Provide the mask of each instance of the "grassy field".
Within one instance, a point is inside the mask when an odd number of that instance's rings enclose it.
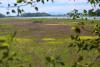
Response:
[[[85,21],[87,20],[77,20],[59,19],[14,19],[9,18],[2,19],[4,18],[0,19],[0,41],[5,40],[7,40],[7,35],[12,32],[16,31],[17,32],[13,42],[12,43],[9,48],[10,48],[11,52],[10,54],[15,53],[13,52],[17,53],[17,58],[21,60],[20,62],[15,61],[13,62],[8,62],[10,63],[10,67],[50,67],[48,63],[47,65],[46,57],[51,56],[49,57],[53,57],[60,56],[62,60],[65,64],[65,66],[62,66],[58,64],[57,63],[56,67],[71,67],[71,65],[75,62],[77,58],[77,54],[75,50],[76,49],[70,48],[67,46],[73,41],[70,39],[70,35],[75,33],[70,29],[73,27],[80,23],[78,22],[83,22],[85,23],[84,28],[85,29],[81,29],[81,34],[80,38],[83,39],[94,39],[98,38],[92,31],[93,28],[96,23],[100,24],[100,20],[95,20],[93,23],[91,20]],[[94,57],[97,53],[93,50],[88,53],[87,52],[83,52],[80,54],[85,55],[86,60],[84,61],[81,62],[87,64],[90,63],[91,63],[91,61],[95,59]],[[98,67],[100,66],[99,62],[98,62],[92,67]],[[86,67],[85,65],[84,67]]]

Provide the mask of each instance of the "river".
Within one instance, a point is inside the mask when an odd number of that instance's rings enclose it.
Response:
[[[38,17],[5,17],[8,18],[12,18],[23,19],[27,19],[38,18],[36,19],[41,18],[49,18],[54,19],[52,18],[61,19],[70,19],[70,17],[64,16],[42,16]],[[95,19],[100,20],[100,15],[99,17],[96,17],[95,16]],[[88,19],[92,20],[94,17],[87,17]],[[85,18],[85,17],[84,16],[84,18]]]

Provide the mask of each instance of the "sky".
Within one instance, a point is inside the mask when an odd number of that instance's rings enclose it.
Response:
[[[84,9],[88,10],[94,7],[90,7],[92,6],[87,2],[89,0],[74,0],[76,1],[72,0],[54,0],[54,2],[51,2],[51,1],[44,3],[46,4],[39,3],[35,3],[35,7],[36,6],[40,9],[37,11],[32,7],[30,6],[32,5],[28,5],[23,7],[20,7],[25,10],[26,14],[27,13],[31,12],[30,13],[40,12],[44,12],[52,14],[56,14],[54,15],[59,14],[65,14],[73,10],[74,9],[76,9],[80,11],[78,12],[82,12],[83,8]],[[16,2],[16,0],[0,0],[0,2],[2,2],[2,4],[0,4],[0,5],[1,6],[7,7],[7,5],[9,2],[12,6],[14,4],[11,4]],[[0,14],[1,13],[2,13],[6,15],[6,12],[9,11],[7,8],[1,8],[0,6]],[[17,9],[15,8],[10,8],[13,9]],[[10,14],[13,15],[17,15],[15,14]]]

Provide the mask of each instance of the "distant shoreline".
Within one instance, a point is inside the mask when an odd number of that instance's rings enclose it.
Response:
[[[9,18],[22,19],[28,19],[37,18],[35,19],[42,18],[40,19],[45,18],[50,19],[48,18],[53,19],[53,18],[56,19],[72,19],[70,17],[66,16],[40,16],[36,17],[2,17],[5,18]],[[87,20],[88,19],[94,19],[94,17],[89,17],[91,16],[87,17]],[[100,19],[100,16],[96,16],[95,19]],[[82,18],[86,18],[86,17],[84,17]]]

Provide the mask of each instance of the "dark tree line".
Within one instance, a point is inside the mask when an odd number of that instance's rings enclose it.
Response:
[[[0,18],[4,17],[6,16],[0,13]]]
[[[100,16],[100,9],[94,10],[95,9],[91,9],[88,11],[88,15],[91,16]]]
[[[52,16],[50,14],[46,13],[24,13],[20,15],[22,16],[20,17],[32,17],[45,16]]]

